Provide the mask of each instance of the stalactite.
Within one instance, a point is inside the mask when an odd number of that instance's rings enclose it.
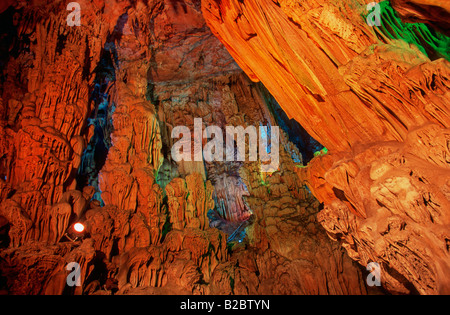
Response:
[[[447,25],[440,13],[427,24],[405,24],[420,5],[399,0],[381,3],[381,26],[368,26],[366,1],[203,0],[81,1],[81,26],[67,25],[67,2],[59,1],[9,1],[0,3],[0,255],[0,291],[15,294],[356,294],[379,293],[378,288],[369,288],[360,267],[377,260],[383,273],[383,285],[389,293],[448,293],[445,272],[448,268],[448,175],[448,38],[433,29]],[[226,134],[226,127],[254,127],[258,132],[258,158],[249,159],[253,148],[246,147],[243,161],[237,161],[239,142],[233,138],[230,160],[210,161],[204,151],[196,161],[179,161],[172,156],[172,130],[182,125],[193,134],[212,126]],[[262,171],[264,153],[276,151],[277,144],[271,140],[279,129],[279,164],[269,172]],[[66,282],[71,266],[80,266],[79,287]],[[190,145],[204,148],[211,139],[193,136]],[[446,12],[445,6],[433,8],[433,12]],[[227,149],[225,136],[222,143],[225,158]],[[427,16],[415,13],[423,23]],[[76,232],[75,222],[85,228]]]

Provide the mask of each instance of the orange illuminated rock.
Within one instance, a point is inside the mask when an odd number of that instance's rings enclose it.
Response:
[[[382,284],[393,292],[430,294],[449,293],[448,276],[448,236],[444,231],[450,217],[447,211],[450,199],[447,180],[449,172],[448,161],[443,163],[443,152],[448,152],[444,140],[449,134],[450,87],[447,82],[450,72],[448,57],[448,40],[437,34],[436,44],[442,40],[441,46],[427,44],[429,36],[436,33],[421,26],[411,27],[413,35],[408,36],[407,26],[402,26],[394,11],[386,7],[380,27],[370,27],[363,16],[368,14],[366,5],[369,1],[341,1],[331,3],[327,1],[207,0],[202,2],[202,9],[208,25],[251,79],[263,83],[290,117],[299,122],[309,133],[329,150],[328,155],[316,157],[308,166],[294,169],[326,208],[319,215],[320,221],[333,239],[341,242],[351,257],[365,266],[371,261],[379,262],[385,276]],[[422,21],[441,29],[448,29],[448,6],[440,1],[392,1],[394,7],[405,21]]]
[[[414,47],[409,47],[406,43],[385,38],[386,44],[379,41],[376,30],[368,25],[361,15],[365,9],[365,2],[344,1],[333,5],[325,1],[293,3],[286,1],[275,2],[270,0],[240,2],[236,0],[213,1],[207,0],[202,5],[205,18],[212,31],[224,44],[240,66],[255,81],[261,81],[269,90],[289,116],[296,120],[317,140],[331,151],[346,150],[359,143],[367,143],[383,140],[404,140],[408,129],[430,121],[449,126],[448,116],[434,115],[435,111],[444,111],[449,107],[445,95],[447,88],[433,92],[427,84],[429,75],[439,70],[436,76],[437,85],[443,84],[449,70],[448,61],[438,60],[432,63]],[[426,99],[415,97],[416,106],[406,106],[417,90],[425,91],[425,98],[433,96],[432,106]],[[351,2],[354,9],[341,10],[340,7],[349,6]],[[401,87],[397,86],[404,81]]]
[[[0,4],[0,15],[6,26],[0,35],[0,228],[0,289],[12,294],[165,294],[356,294],[379,293],[378,289],[367,287],[360,267],[372,260],[381,262],[384,286],[393,293],[437,293],[446,291],[448,208],[447,158],[448,118],[448,63],[442,59],[431,60],[421,51],[401,41],[389,40],[363,22],[364,1],[333,3],[322,1],[155,0],[151,1],[80,0],[82,27],[67,26],[66,2],[41,0],[25,5],[17,0]],[[261,173],[260,161],[233,162],[175,161],[171,155],[173,128],[184,125],[193,133],[194,118],[201,118],[203,126],[280,126],[280,167],[273,173]],[[303,129],[288,130],[296,121],[284,119],[279,105],[331,152],[313,159],[308,166],[292,138],[310,138]],[[74,261],[80,265],[81,287],[66,286],[67,266]],[[81,234],[74,230],[77,221],[85,227]]]

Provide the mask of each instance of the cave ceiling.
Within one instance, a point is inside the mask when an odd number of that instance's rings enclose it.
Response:
[[[201,0],[129,0],[29,1],[9,0],[0,2],[0,293],[17,295],[66,294],[116,295],[121,294],[289,295],[450,294],[450,5],[444,0],[397,0],[374,2],[366,0]]]

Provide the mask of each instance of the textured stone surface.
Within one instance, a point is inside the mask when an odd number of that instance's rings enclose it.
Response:
[[[20,46],[15,57],[5,56],[3,69],[1,142],[2,162],[0,223],[2,228],[1,275],[5,281],[3,289],[12,294],[131,294],[198,293],[202,294],[293,293],[367,294],[361,271],[325,233],[315,218],[319,206],[298,180],[293,159],[301,163],[301,155],[282,133],[283,168],[268,180],[259,170],[258,162],[217,162],[173,162],[169,151],[176,139],[170,138],[174,126],[185,125],[193,131],[194,118],[202,118],[204,126],[242,126],[277,125],[276,120],[268,107],[273,100],[262,86],[251,82],[208,28],[203,18],[199,1],[156,1],[148,2],[82,1],[82,27],[66,27],[64,2],[43,2],[22,8],[24,14],[16,22],[10,19],[13,38],[20,43],[30,38],[29,47]],[[64,268],[71,262],[79,262],[81,269],[81,287],[70,288],[64,284],[69,271]],[[248,236],[231,250],[226,241],[238,226]],[[79,240],[71,225],[78,220],[82,221],[87,229]],[[15,8],[3,9],[7,17],[21,7],[15,3]],[[207,213],[215,208],[217,221],[210,221]]]
[[[448,293],[449,200],[448,165],[448,63],[443,50],[420,49],[403,39],[389,39],[385,29],[372,29],[363,22],[365,2],[283,1],[181,1],[159,0],[150,1],[80,0],[82,18],[80,27],[68,27],[65,1],[39,1],[28,3],[7,0],[0,5],[1,32],[0,69],[0,291],[11,294],[357,294],[380,293],[377,289],[366,287],[364,266],[372,260],[381,263],[383,287],[393,293]],[[170,150],[177,140],[170,136],[176,126],[185,126],[194,133],[194,118],[202,118],[203,128],[210,126],[279,126],[283,128],[280,132],[280,166],[274,173],[261,173],[261,160],[240,162],[173,161]],[[313,149],[296,147],[293,135],[308,144],[314,143],[303,129],[280,114],[279,106],[327,148],[305,167],[302,153]],[[81,287],[67,287],[68,263],[79,262]],[[412,4],[397,1],[394,5],[407,20],[411,17],[401,11]],[[78,235],[72,227],[79,220],[86,230]],[[431,25],[445,27],[445,19],[438,18]],[[419,27],[417,38],[430,33]]]
[[[448,155],[449,64],[447,58],[448,39],[422,25],[409,26],[402,23],[387,2],[381,4],[381,27],[370,27],[366,22],[366,1],[261,1],[209,0],[203,2],[203,12],[209,26],[241,67],[255,81],[261,81],[277,99],[283,109],[329,150],[329,154],[316,157],[306,168],[296,168],[297,172],[325,207],[319,214],[319,220],[333,239],[341,242],[351,257],[365,266],[372,260],[381,264],[384,287],[392,292],[432,294],[449,292],[448,279],[449,266],[448,235],[449,206],[448,183],[449,166]],[[438,29],[445,29],[449,8],[441,1],[391,1],[404,21],[425,21]]]
[[[448,21],[448,17],[450,13],[450,5],[447,1],[431,0],[416,0],[412,1],[396,0],[391,0],[392,5],[400,15],[403,20],[410,22],[420,22],[429,24],[440,31],[450,35],[449,29],[450,25]]]

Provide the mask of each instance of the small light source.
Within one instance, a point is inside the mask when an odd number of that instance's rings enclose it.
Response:
[[[73,227],[75,231],[79,233],[83,232],[85,228],[83,224],[81,223],[75,223]]]

